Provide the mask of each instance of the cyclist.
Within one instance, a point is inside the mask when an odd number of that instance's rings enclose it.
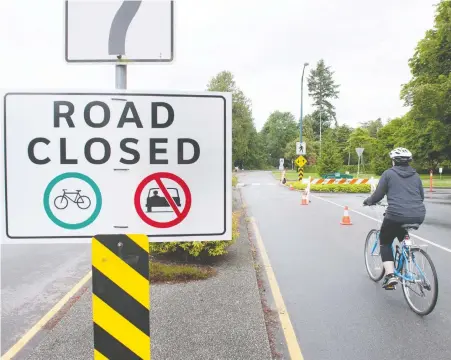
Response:
[[[394,260],[391,247],[395,237],[401,242],[406,234],[406,230],[400,226],[404,224],[422,224],[424,220],[426,212],[424,204],[424,192],[421,179],[415,170],[409,164],[412,159],[412,155],[410,151],[404,148],[396,148],[389,153],[393,167],[387,170],[382,174],[375,192],[362,203],[365,205],[373,205],[379,202],[386,196],[388,205],[380,230],[380,248],[381,256],[386,275],[382,287],[388,290],[392,290],[398,281],[394,274]]]

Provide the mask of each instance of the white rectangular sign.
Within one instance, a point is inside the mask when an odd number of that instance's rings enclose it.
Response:
[[[296,142],[296,155],[306,155],[306,142]]]
[[[65,56],[67,62],[117,62],[119,56],[128,62],[172,62],[174,55],[174,2],[170,0],[100,0],[92,1],[66,0],[65,7]]]
[[[230,93],[203,92],[199,93],[145,93],[131,92],[81,93],[70,92],[66,93],[9,93],[4,97],[5,190],[6,236],[12,239],[68,238],[89,238],[97,234],[125,233],[147,234],[152,242],[206,240],[230,240],[232,207],[231,192],[231,171],[232,99]]]

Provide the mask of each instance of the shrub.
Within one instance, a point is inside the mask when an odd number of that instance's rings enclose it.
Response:
[[[193,257],[206,256],[218,256],[227,254],[227,248],[237,241],[239,234],[239,223],[241,215],[241,211],[234,211],[232,217],[232,239],[229,241],[210,241],[202,242],[198,241],[188,242],[153,243],[150,243],[150,254],[163,254],[179,252]]]
[[[232,175],[232,186],[235,187],[236,187],[236,186],[238,183],[238,178],[234,175]]]
[[[331,192],[354,193],[370,193],[371,188],[369,184],[332,184],[322,185],[312,184],[310,188],[312,192]],[[299,182],[291,183],[295,189],[300,190],[304,190],[308,185]]]
[[[307,173],[312,173],[316,174],[318,173],[317,166],[315,165],[306,165],[304,169],[304,172]]]

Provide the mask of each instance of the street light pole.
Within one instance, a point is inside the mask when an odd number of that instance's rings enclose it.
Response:
[[[301,99],[300,118],[300,141],[302,144],[302,135],[303,109],[303,81],[305,68],[309,65],[308,63],[304,63],[301,80]]]

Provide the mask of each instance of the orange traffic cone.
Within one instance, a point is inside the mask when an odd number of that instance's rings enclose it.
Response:
[[[308,205],[308,201],[309,203],[308,199],[307,194],[304,190],[304,192],[302,192],[301,205]]]
[[[290,190],[293,190],[294,189],[292,184],[290,184]]]
[[[345,206],[344,209],[344,214],[342,218],[341,224],[344,225],[352,225],[348,210],[348,206]]]

